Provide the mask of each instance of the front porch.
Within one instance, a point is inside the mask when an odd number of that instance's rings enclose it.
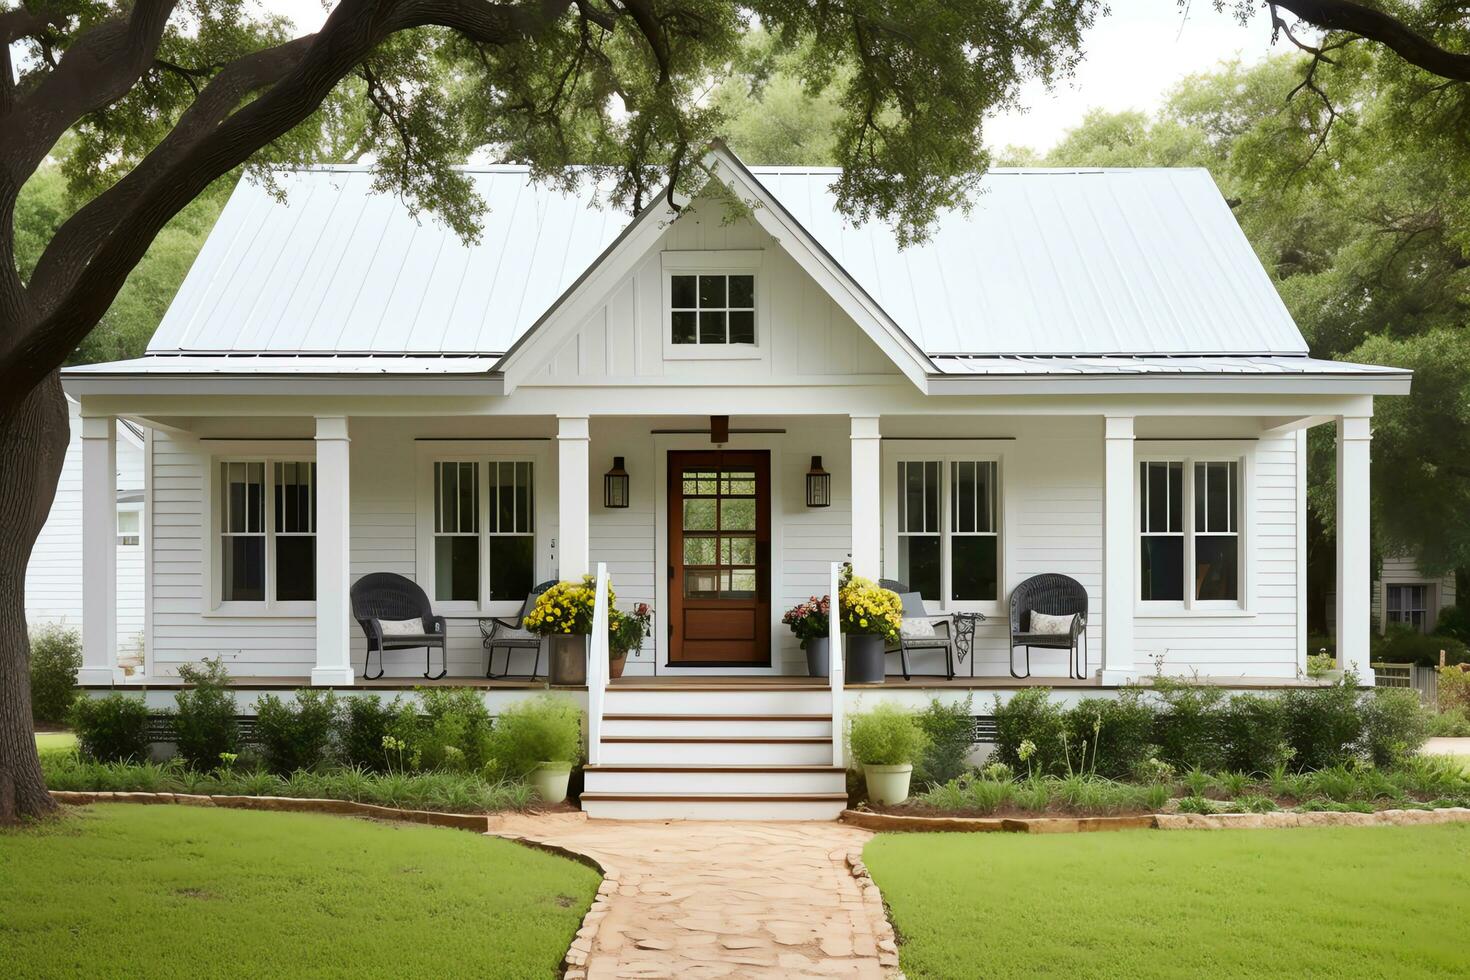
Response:
[[[1127,406],[1021,398],[941,416],[895,390],[852,392],[852,412],[829,414],[838,395],[772,415],[505,415],[476,403],[486,414],[408,414],[409,405],[343,403],[326,415],[253,399],[151,398],[146,405],[84,397],[84,548],[89,568],[106,567],[116,543],[112,495],[113,412],[148,424],[145,536],[148,542],[146,672],[128,683],[164,690],[182,664],[220,656],[243,687],[396,689],[428,682],[513,691],[541,686],[545,680],[491,679],[479,621],[516,616],[532,584],[579,576],[606,562],[622,609],[643,601],[655,608],[654,635],[628,661],[622,684],[733,679],[803,684],[806,659],[779,619],[786,608],[827,591],[830,563],[851,560],[860,574],[909,582],[935,617],[965,611],[985,616],[951,681],[936,650],[912,654],[913,680],[904,682],[891,655],[887,685],[902,690],[1010,690],[1032,685],[1110,688],[1162,670],[1243,686],[1290,683],[1301,675],[1306,650],[1302,540],[1305,427],[1332,421],[1344,437],[1338,511],[1344,550],[1337,591],[1350,624],[1338,649],[1345,663],[1366,665],[1367,565],[1367,398],[1219,399],[1203,417],[1199,399],[1159,399]],[[1232,474],[1224,534],[1233,541],[1234,576],[1222,600],[1160,599],[1140,594],[1146,464],[1160,467],[1173,508],[1194,496],[1181,487],[1208,463]],[[450,624],[445,680],[424,681],[422,652],[388,653],[382,680],[363,680],[365,642],[347,604],[352,581],[380,570],[417,580]],[[1036,651],[1031,679],[1012,678],[1006,598],[1019,582],[1042,571],[1069,575],[1088,591],[1088,677],[1069,681],[1064,653]],[[754,458],[769,464],[749,498],[758,516],[720,524],[729,498],[708,492],[681,463],[738,476]],[[85,619],[83,684],[124,683],[113,668],[114,622],[90,611]],[[1189,522],[1166,514],[1164,532],[1178,535],[1181,579],[1200,573]],[[620,456],[629,475],[626,507],[604,498],[603,476]],[[812,507],[805,488],[813,456],[830,476],[830,498]],[[533,655],[496,651],[494,673],[525,674]],[[88,610],[107,609],[108,575],[87,576]],[[737,618],[718,605],[729,594],[747,602]],[[881,414],[856,414],[859,402],[889,408]]]

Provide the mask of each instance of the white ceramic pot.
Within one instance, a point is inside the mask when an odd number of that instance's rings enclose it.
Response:
[[[882,765],[864,764],[864,772],[869,798],[874,802],[887,805],[902,804],[908,797],[913,766],[911,764],[897,765]]]
[[[571,764],[564,762],[544,762],[530,773],[530,782],[542,801],[548,804],[556,804],[565,801],[567,795]]]

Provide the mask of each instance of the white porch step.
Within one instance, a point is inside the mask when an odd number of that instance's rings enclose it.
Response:
[[[581,798],[582,808],[590,818],[630,820],[836,820],[847,804],[847,793],[821,794],[635,794],[584,793]]]
[[[604,714],[653,714],[708,715],[795,714],[808,715],[831,714],[831,693],[827,688],[814,686],[778,686],[774,685],[739,687],[727,686],[694,687],[631,686],[614,684],[606,691]]]
[[[731,736],[678,736],[663,738],[639,735],[635,736],[603,736],[601,762],[605,764],[625,764],[629,763],[660,764],[681,763],[689,765],[812,765],[832,764],[832,741],[830,736],[775,736],[753,735]]]
[[[767,766],[745,765],[714,766],[624,764],[604,764],[585,768],[585,793],[622,795],[639,794],[668,795],[709,794],[728,795],[846,793],[846,774],[842,768],[828,765]]]
[[[603,737],[634,735],[656,737],[691,736],[741,736],[758,735],[768,737],[831,737],[831,714],[687,714],[648,713],[618,714],[604,714]]]

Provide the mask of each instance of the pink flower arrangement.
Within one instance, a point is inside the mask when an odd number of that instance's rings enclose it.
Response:
[[[829,632],[830,596],[817,597],[813,596],[807,601],[799,604],[786,612],[781,620],[799,640],[802,649],[806,649],[809,640],[827,637]]]

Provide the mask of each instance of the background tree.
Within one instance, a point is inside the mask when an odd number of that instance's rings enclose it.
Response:
[[[969,191],[988,161],[981,134],[985,113],[1013,103],[1024,80],[1051,80],[1073,68],[1098,0],[1033,0],[1020,8],[1006,0],[953,4],[932,0],[848,0],[841,4],[771,0],[339,0],[317,34],[296,37],[281,19],[257,16],[242,0],[4,0],[0,8],[0,528],[0,820],[50,811],[30,730],[23,584],[31,548],[52,501],[68,437],[57,370],[97,326],[166,224],[239,166],[266,180],[269,165],[342,155],[344,137],[374,155],[378,185],[472,237],[484,207],[453,165],[481,146],[497,159],[527,162],[535,176],[557,184],[579,179],[566,165],[594,161],[589,177],[610,179],[614,202],[638,210],[667,186],[670,202],[703,186],[702,149],[720,130],[723,112],[701,96],[731,68],[742,35],[756,19],[770,33],[772,52],[803,51],[799,76],[810,91],[837,86],[833,152],[845,170],[837,185],[838,207],[855,218],[891,221],[903,241],[920,237],[935,212]],[[41,226],[55,229],[23,273],[16,223],[19,194],[67,136],[74,140],[62,169],[76,210]],[[38,198],[56,209],[61,198],[54,188]]]

